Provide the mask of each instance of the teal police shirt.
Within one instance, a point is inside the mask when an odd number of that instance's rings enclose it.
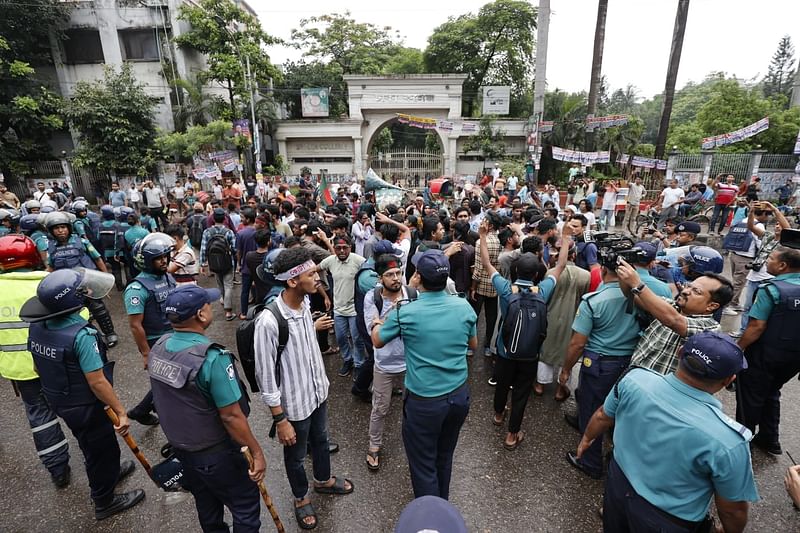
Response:
[[[144,313],[147,300],[153,295],[141,284],[134,279],[126,288],[124,294],[124,302],[127,315],[135,315]],[[145,277],[149,279],[158,280],[161,276],[146,272],[142,272],[136,277]],[[152,340],[160,338],[163,332],[152,335],[147,335],[147,340]]]
[[[668,284],[652,276],[648,270],[640,267],[635,268],[639,275],[642,283],[643,283],[656,295],[669,300],[673,298],[672,292]]]
[[[78,359],[80,367],[84,374],[92,372],[103,368],[104,364],[101,358],[96,336],[97,331],[89,327],[80,330],[76,335],[73,345],[73,349]],[[48,329],[53,330],[63,329],[67,327],[82,323],[88,325],[88,322],[77,312],[66,316],[47,320],[45,324]]]
[[[512,282],[505,278],[496,271],[490,280],[498,294],[501,317],[504,319],[507,313],[510,299],[513,293],[512,286]],[[537,287],[538,294],[541,296],[545,303],[548,303],[556,285],[556,278],[551,275],[542,280]],[[502,357],[506,356],[504,345],[501,333],[497,333],[496,340],[497,354]],[[521,287],[529,288],[533,287],[532,283],[521,280],[517,280],[516,284]],[[498,329],[502,332],[502,322]]]
[[[636,317],[635,307],[627,313],[628,301],[622,292],[618,282],[609,282],[602,285],[597,291],[583,296],[572,325],[574,331],[588,337],[585,349],[599,354],[603,356],[631,356],[638,342],[641,329]]]
[[[35,243],[38,251],[41,252],[47,252],[49,245],[49,240],[47,234],[41,231],[37,230],[30,235],[31,240]]]
[[[450,393],[466,382],[468,375],[467,353],[469,339],[476,335],[477,318],[473,309],[465,299],[447,294],[443,291],[421,291],[418,299],[401,306],[387,316],[379,331],[381,341],[386,343],[401,335],[404,341],[406,364],[405,387],[414,394],[425,397],[433,397]]]
[[[755,300],[749,312],[749,316],[751,319],[767,321],[771,313],[779,298],[779,291],[775,286],[767,284],[768,285],[760,287],[756,293]],[[776,276],[774,279],[796,285],[800,285],[800,273],[788,273]]]
[[[614,458],[638,494],[659,509],[688,521],[704,520],[715,492],[728,501],[758,501],[758,495],[753,476],[749,445],[751,435],[748,430],[722,413],[721,404],[714,396],[684,383],[673,374],[662,375],[647,369],[635,368],[628,373],[607,396],[603,408],[606,414],[615,419],[614,436]]]
[[[134,225],[125,231],[124,236],[126,242],[130,250],[132,250],[134,245],[140,240],[149,234],[147,230],[140,225]]]
[[[220,408],[228,406],[239,401],[241,394],[240,386],[233,368],[234,363],[230,353],[215,346],[210,346],[206,353],[205,359],[195,379],[195,384],[201,392],[215,407]],[[165,349],[170,352],[177,352],[195,345],[211,342],[208,338],[201,334],[192,332],[175,331],[165,343]]]

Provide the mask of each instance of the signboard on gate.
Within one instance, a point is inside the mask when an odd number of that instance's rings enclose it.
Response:
[[[482,113],[485,115],[505,115],[509,114],[510,104],[510,86],[484,86],[482,89]]]
[[[302,115],[304,118],[313,117],[329,117],[329,90],[326,88],[301,88]]]

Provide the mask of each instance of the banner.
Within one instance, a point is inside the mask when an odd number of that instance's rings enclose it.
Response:
[[[236,150],[223,150],[225,151],[209,152],[208,157],[212,160],[221,160],[233,158],[238,158],[238,154]]]
[[[509,114],[510,102],[510,92],[511,88],[508,86],[482,86],[482,113],[485,115],[505,115]]]
[[[610,151],[590,152],[584,152],[565,149],[553,146],[552,149],[552,157],[557,160],[574,163],[579,163],[585,165],[591,165],[597,163],[606,163],[610,162]]]
[[[304,118],[309,117],[329,117],[329,89],[325,88],[301,88],[300,94],[301,98],[302,115]]]
[[[758,121],[743,128],[727,133],[710,137],[704,138],[701,145],[702,149],[710,149],[735,143],[753,136],[769,128],[769,119],[766,117]]]
[[[233,133],[235,137],[241,135],[246,137],[251,141],[251,136],[249,124],[249,119],[237,119],[233,121]]]
[[[442,120],[438,121],[438,128],[445,131],[452,131],[454,128],[454,123],[451,121]]]
[[[586,131],[593,131],[596,129],[604,129],[627,124],[629,118],[625,115],[613,115],[597,117],[590,115],[586,117],[585,127]]]
[[[548,133],[552,131],[554,126],[554,121],[539,121],[538,124],[538,131],[541,133]]]
[[[799,130],[797,137],[793,152],[793,154],[798,155],[800,155],[800,132]]]
[[[663,170],[667,168],[667,161],[658,159],[650,158],[639,156],[634,156],[631,163],[633,167],[650,168],[654,168],[659,170]],[[627,162],[627,159],[624,161]]]
[[[388,204],[401,205],[406,192],[401,188],[390,184],[382,179],[370,168],[365,176],[365,191],[374,191],[375,197],[375,202],[378,209],[382,211]]]
[[[437,126],[437,120],[432,118],[420,117],[404,114],[398,113],[397,115],[399,123],[407,124],[413,127],[424,129],[435,129]]]
[[[462,132],[467,133],[477,132],[478,130],[478,125],[475,123],[468,122],[464,122],[463,124],[462,122]]]

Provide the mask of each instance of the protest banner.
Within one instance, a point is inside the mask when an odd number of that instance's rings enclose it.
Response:
[[[710,149],[735,143],[753,136],[769,128],[769,118],[766,117],[754,123],[732,132],[705,138],[702,140],[701,149]]]

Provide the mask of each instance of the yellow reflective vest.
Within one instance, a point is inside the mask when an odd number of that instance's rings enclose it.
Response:
[[[19,272],[0,273],[0,376],[11,380],[26,381],[39,378],[34,366],[32,355],[27,349],[28,335],[28,324],[20,320],[19,313],[23,305],[27,300],[36,295],[36,290],[40,281],[47,275],[46,271]]]

